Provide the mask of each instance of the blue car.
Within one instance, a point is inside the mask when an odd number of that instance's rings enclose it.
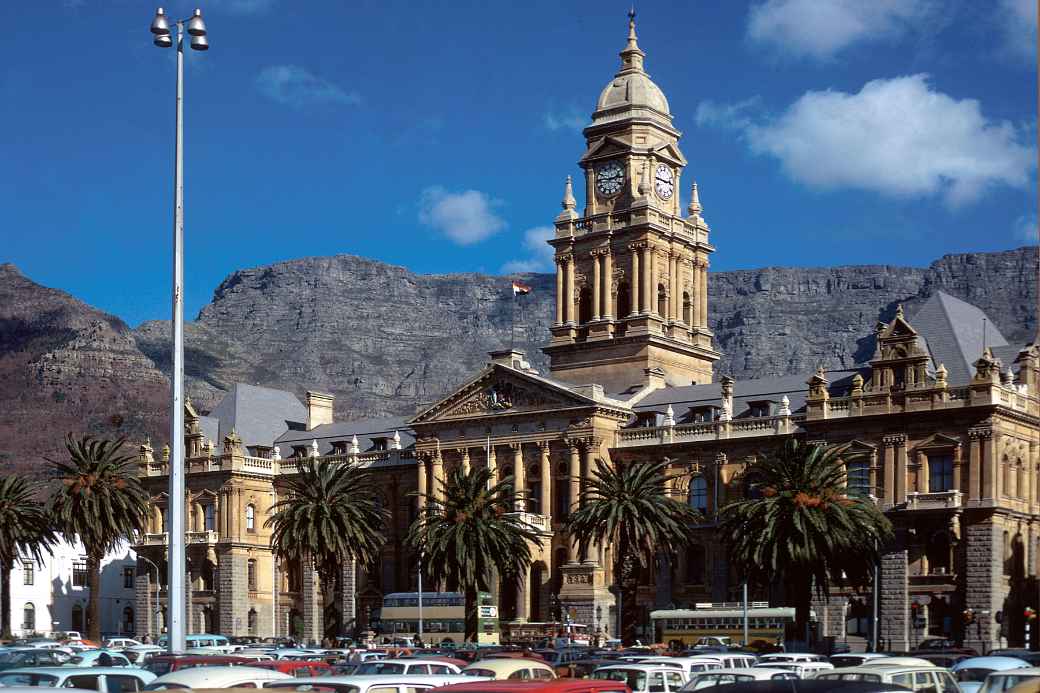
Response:
[[[984,656],[969,658],[956,663],[951,669],[954,674],[963,693],[976,693],[982,686],[987,677],[991,672],[1009,670],[1030,667],[1029,663],[1019,658],[1003,656]]]

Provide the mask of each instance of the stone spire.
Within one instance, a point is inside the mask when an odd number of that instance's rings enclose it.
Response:
[[[575,209],[576,205],[576,201],[573,194],[573,185],[571,176],[567,175],[563,199],[561,203],[562,209],[561,213],[556,217],[557,227],[557,235],[571,235],[572,231],[570,223],[579,218]],[[562,222],[567,225],[559,225]]]
[[[311,452],[310,457],[319,457],[319,446],[315,438],[311,445]]]
[[[643,72],[643,60],[646,54],[638,47],[635,25],[635,18],[636,14],[634,8],[628,12],[629,22],[629,29],[627,43],[624,49],[620,54],[622,61],[622,68],[618,74],[621,75],[633,72]]]
[[[562,202],[562,208],[565,210],[574,210],[576,206],[576,201],[573,192],[573,187],[572,178],[569,174],[566,178],[564,196]]]
[[[390,447],[391,450],[401,450],[401,439],[399,431],[395,430]]]
[[[350,454],[355,455],[360,453],[359,441],[357,436],[355,433],[352,437],[350,447]]]
[[[699,200],[698,187],[696,181],[693,181],[691,188],[691,195],[688,210],[690,217],[698,218],[701,216],[702,208],[701,204]]]

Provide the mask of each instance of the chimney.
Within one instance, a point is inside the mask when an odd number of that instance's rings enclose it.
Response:
[[[318,426],[325,424],[329,424],[333,422],[333,409],[334,395],[315,391],[306,391],[306,400],[308,412],[307,431],[312,430]]]
[[[658,389],[666,387],[665,371],[659,367],[644,368],[644,385],[653,389]]]
[[[492,364],[503,365],[519,371],[526,372],[537,373],[526,360],[526,352],[515,348],[499,350],[489,352]]]

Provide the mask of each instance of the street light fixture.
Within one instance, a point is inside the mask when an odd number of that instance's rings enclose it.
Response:
[[[168,623],[168,649],[170,653],[184,652],[185,646],[186,595],[185,590],[185,542],[183,366],[183,53],[185,28],[191,37],[190,46],[196,50],[207,50],[206,28],[200,10],[196,9],[191,17],[176,21],[177,37],[176,46],[177,50],[174,206],[174,235],[172,313],[173,372],[171,382],[171,453],[169,469],[169,500]],[[156,12],[150,27],[156,47],[165,48],[173,45],[169,21],[161,7]]]

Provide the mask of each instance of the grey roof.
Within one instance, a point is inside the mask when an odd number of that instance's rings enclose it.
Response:
[[[307,409],[292,392],[245,384],[237,382],[208,416],[219,420],[218,437],[214,440],[218,444],[234,429],[241,438],[245,446],[271,446],[277,437],[288,429],[290,423],[302,423],[307,421]]]
[[[395,431],[400,434],[402,450],[414,446],[414,435],[408,424],[410,416],[395,416],[333,423],[320,425],[309,431],[291,430],[284,433],[276,439],[275,443],[283,446],[304,445],[310,446],[313,440],[317,440],[320,454],[328,454],[332,449],[332,443],[339,441],[349,443],[354,435],[358,436],[360,450],[364,452],[374,448],[376,438],[392,438]],[[287,457],[292,451],[283,449],[280,454]]]
[[[200,430],[207,440],[211,441],[219,447],[222,439],[220,435],[219,420],[212,416],[207,415],[199,417],[199,422]]]
[[[981,309],[941,291],[937,292],[926,301],[909,321],[912,326],[925,340],[935,367],[943,363],[948,370],[948,380],[953,384],[963,384],[969,382],[974,371],[973,364],[982,354],[984,343],[983,328],[985,322],[985,344],[996,348],[1007,347],[1008,343],[997,327]]]
[[[761,401],[780,402],[784,395],[788,396],[792,413],[804,409],[808,388],[807,382],[811,374],[738,381],[734,382],[734,418],[747,413],[749,403]],[[670,404],[678,423],[683,422],[690,409],[707,406],[721,407],[721,383],[717,382],[677,387],[667,387],[654,391],[633,408],[637,412],[654,412],[663,413]],[[834,370],[825,372],[829,382],[829,390],[833,396],[845,396],[850,388],[853,375],[858,372],[866,376],[865,371],[849,370]]]

